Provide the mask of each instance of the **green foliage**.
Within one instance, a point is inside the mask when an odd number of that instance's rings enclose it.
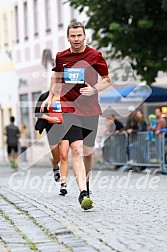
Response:
[[[97,49],[104,47],[107,47],[108,55],[111,59],[120,58],[125,58],[127,55],[131,60],[133,68],[137,71],[137,74],[141,76],[141,79],[150,83],[154,82],[156,77],[157,77],[158,71],[167,71],[167,0],[151,0],[153,1],[145,0],[140,1],[138,0],[104,0],[106,1],[98,0],[68,0],[71,6],[78,9],[80,12],[85,11],[88,17],[88,21],[86,27],[93,29],[93,34],[92,39],[96,41]]]

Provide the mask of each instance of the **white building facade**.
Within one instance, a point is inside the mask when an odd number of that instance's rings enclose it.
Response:
[[[19,101],[29,102],[29,106],[27,109],[21,107],[20,112],[20,124],[25,122],[30,130],[34,127],[34,121],[32,116],[33,112],[31,101],[35,101],[41,92],[48,90],[50,77],[51,76],[52,60],[55,56],[57,52],[63,50],[69,46],[66,37],[66,30],[67,26],[71,21],[72,19],[76,18],[78,13],[71,8],[68,3],[63,4],[64,0],[27,0],[29,1],[21,0],[14,1],[15,33],[16,42],[15,47],[15,53],[16,69],[19,82]],[[34,138],[34,132],[30,131],[31,138]],[[83,16],[81,21],[85,21]]]
[[[18,107],[17,107],[19,119],[18,124],[26,124],[28,128],[30,139],[34,140],[40,136],[34,131],[35,118],[33,117],[34,109],[34,104],[41,93],[47,91],[49,88],[53,60],[57,52],[68,48],[69,46],[66,36],[66,30],[68,25],[73,19],[77,19],[82,22],[86,22],[86,14],[79,15],[77,11],[71,8],[68,3],[63,4],[64,0],[13,0],[14,18],[14,23],[15,44],[14,53],[16,65],[16,71],[18,79]]]
[[[13,46],[14,36],[12,26],[13,28],[13,4],[12,0],[1,0],[0,3],[0,160],[6,160],[6,144],[5,146],[6,139],[3,134],[5,126],[9,124],[11,115],[15,116],[17,121],[17,96],[18,88],[17,83],[18,85],[17,77],[15,69],[15,64],[13,54]]]

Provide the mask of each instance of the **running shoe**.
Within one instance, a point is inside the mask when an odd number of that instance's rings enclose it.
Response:
[[[58,182],[60,181],[60,176],[59,167],[58,165],[57,169],[53,168],[53,172],[54,178],[55,181]]]
[[[65,183],[61,183],[60,192],[60,194],[58,195],[65,196],[67,193],[67,184]]]
[[[81,208],[83,208],[85,210],[89,210],[89,209],[93,208],[93,201],[90,199],[88,194],[86,190],[83,190],[80,194],[78,199],[81,206]]]
[[[16,165],[15,160],[10,160],[11,166],[12,169],[17,170],[17,163]]]

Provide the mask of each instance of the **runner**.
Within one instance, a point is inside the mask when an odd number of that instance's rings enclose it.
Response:
[[[89,193],[89,181],[90,171],[92,170],[94,158],[93,156],[93,152],[98,124],[99,115],[102,113],[98,101],[98,92],[101,91],[110,86],[111,82],[108,73],[108,67],[100,52],[84,44],[86,38],[85,29],[82,23],[78,22],[72,22],[67,29],[67,38],[71,47],[68,49],[57,53],[55,62],[56,66],[51,70],[55,71],[58,83],[61,77],[62,88],[61,93],[61,100],[63,115],[65,131],[67,134],[72,153],[73,168],[77,183],[80,191],[79,200],[81,207],[85,210],[91,209],[93,206],[93,202],[90,198]],[[53,96],[53,85],[51,85],[48,98],[42,103],[41,110],[42,112],[47,103],[49,109],[49,107]],[[98,79],[98,74],[102,75],[102,80],[97,83]],[[87,180],[87,186],[85,185]]]
[[[60,195],[64,195],[63,196],[67,194],[67,186],[66,182],[68,174],[68,160],[69,142],[66,140],[61,140],[64,135],[64,128],[62,125],[63,121],[62,120],[62,113],[60,101],[60,85],[56,84],[55,88],[53,101],[49,109],[49,114],[46,106],[42,114],[40,111],[40,107],[42,102],[48,97],[49,93],[49,91],[44,93],[39,97],[35,110],[35,116],[39,118],[35,126],[35,129],[39,131],[40,135],[42,133],[43,129],[46,129],[48,141],[49,143],[53,158],[52,160],[53,168],[54,178],[56,182],[61,182],[60,193]],[[51,84],[55,83],[55,75],[53,73],[51,80]],[[59,171],[59,161],[60,163],[60,174]],[[61,177],[60,175],[61,172]]]

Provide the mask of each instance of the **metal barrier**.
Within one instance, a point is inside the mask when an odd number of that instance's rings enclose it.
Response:
[[[167,129],[162,129],[159,134],[155,134],[153,131],[139,132],[134,132],[130,134],[114,134],[109,137],[104,143],[104,160],[110,164],[116,166],[124,166],[125,170],[130,168],[141,167],[145,168],[147,167],[153,168],[157,168],[159,172],[163,171],[163,173],[167,173],[167,166],[166,162],[167,158],[167,141],[165,137],[166,133],[167,133]]]
[[[153,167],[157,167],[157,164],[159,164],[160,151],[159,140],[159,135],[151,135],[149,134],[154,132],[135,132],[137,133],[132,133],[128,135],[128,141],[129,139],[128,146],[128,161],[135,166],[135,165],[140,166],[145,166],[149,167],[149,166]]]
[[[159,136],[159,140],[160,156],[160,165],[159,169],[155,171],[155,173],[159,173],[159,172],[163,174],[167,174],[167,129],[161,129],[160,132]]]
[[[112,135],[105,140],[104,145],[104,160],[109,163],[111,163],[114,165],[122,165],[126,164],[128,160],[127,153],[128,139],[127,134],[121,134],[120,133]]]

